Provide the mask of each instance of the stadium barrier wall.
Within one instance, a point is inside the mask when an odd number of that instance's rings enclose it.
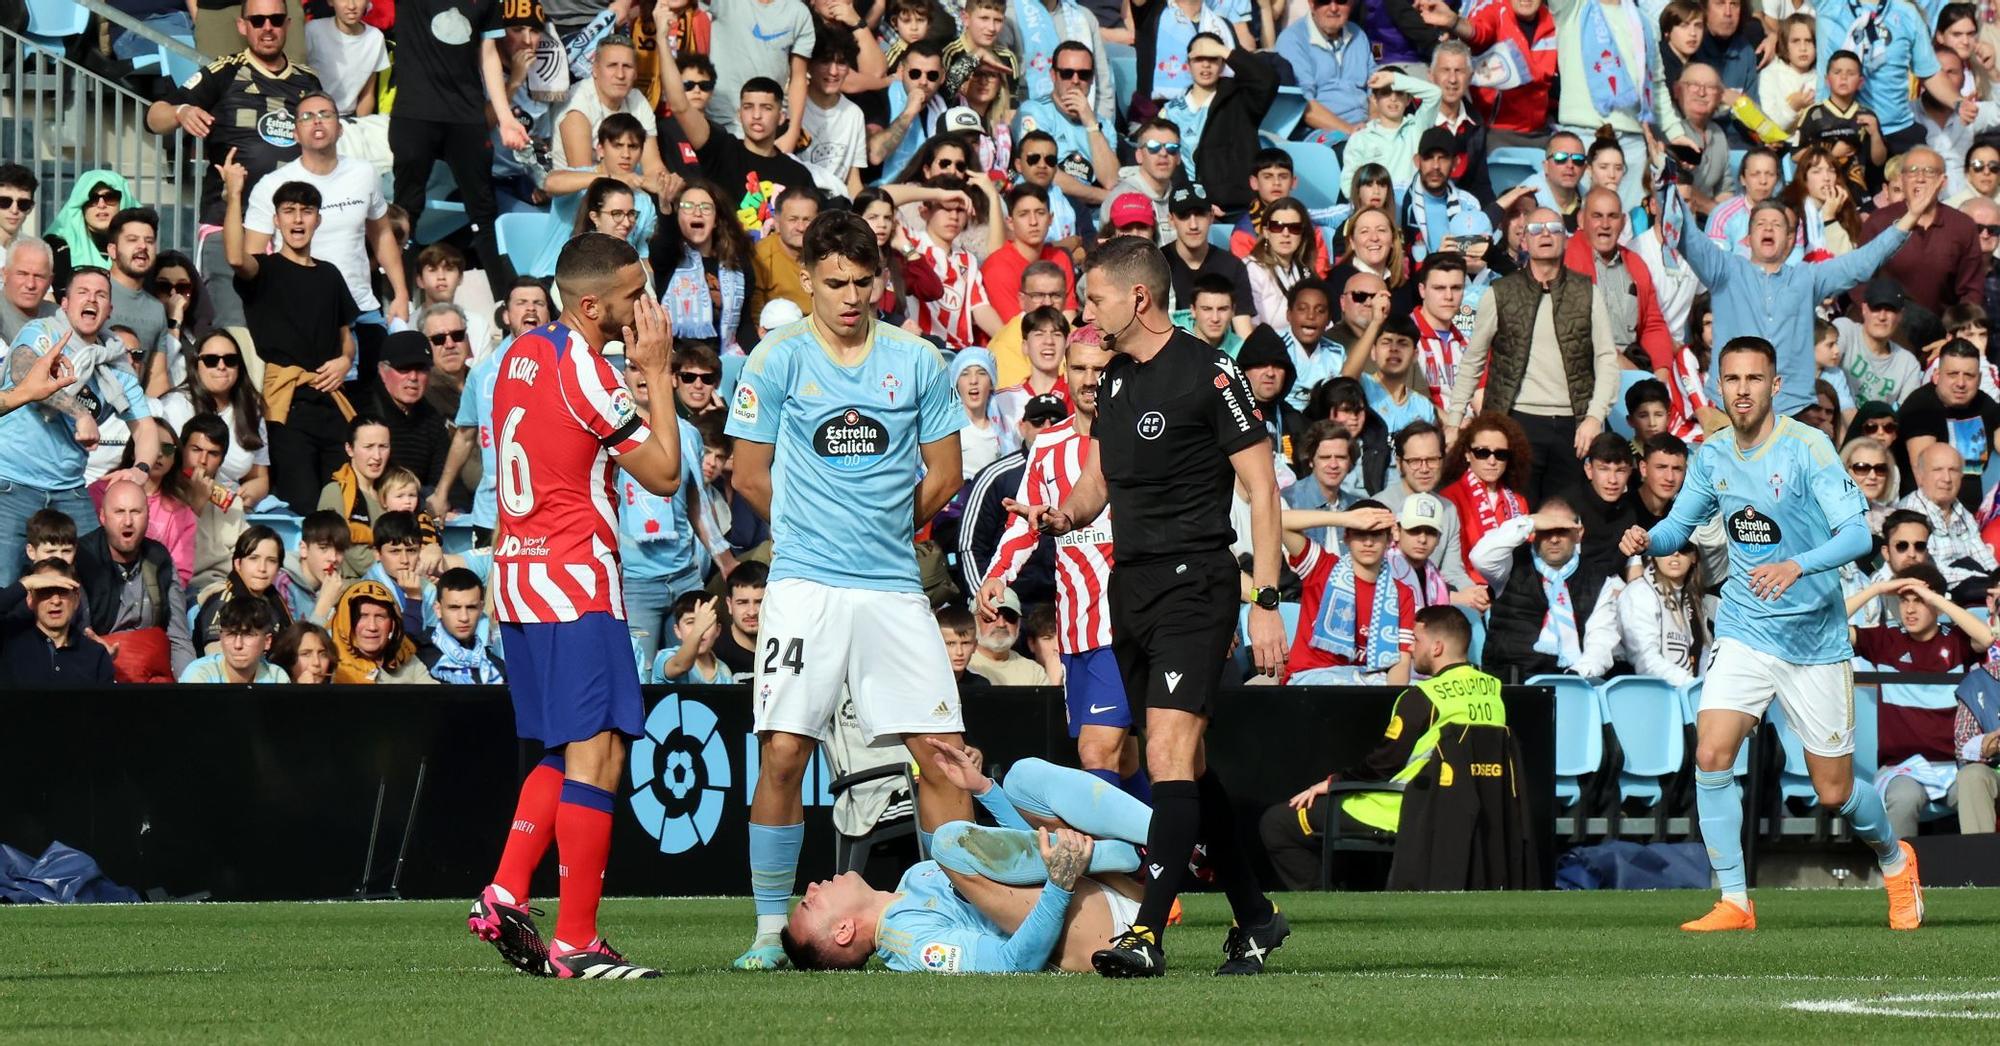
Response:
[[[245,901],[386,896],[459,899],[477,893],[497,861],[521,775],[539,752],[516,741],[507,693],[498,687],[178,687],[117,687],[14,696],[0,761],[0,841],[35,854],[56,838],[95,856],[112,879],[140,890]],[[608,890],[615,895],[747,895],[747,809],[757,761],[748,687],[646,687],[648,738],[634,743],[630,769],[620,790]],[[1244,830],[1254,842],[1257,815],[1335,769],[1354,763],[1379,742],[1396,689],[1251,687],[1223,692],[1209,741],[1210,761],[1237,796]],[[995,766],[1033,755],[1076,765],[1059,689],[996,688],[967,695],[967,735]],[[1522,779],[1537,830],[1545,886],[1553,868],[1554,700],[1546,688],[1510,687],[1504,694],[1523,756]],[[832,868],[831,769],[817,756],[804,782],[808,834],[800,873],[821,878]],[[537,880],[537,896],[554,894],[552,860]]]

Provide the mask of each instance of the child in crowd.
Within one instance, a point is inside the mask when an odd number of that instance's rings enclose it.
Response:
[[[1979,351],[1981,360],[1980,389],[1989,397],[2000,401],[2000,370],[1987,356],[1988,332],[1988,318],[1983,307],[1973,302],[1959,302],[1947,307],[1940,318],[1946,332],[1944,337],[1924,348],[1923,356],[1927,361],[1924,373],[1925,382],[1934,382],[1941,356],[1939,351],[1944,344],[1955,338],[1964,338]]]
[[[937,610],[935,616],[949,658],[954,679],[961,689],[990,687],[991,683],[983,677],[968,670],[976,645],[976,624],[971,612],[960,606],[948,605]]]
[[[956,98],[982,63],[1011,71],[999,86],[1002,98],[999,104],[1002,111],[1011,111],[1010,99],[1020,74],[1020,62],[1011,50],[997,45],[1006,24],[1007,0],[966,0],[961,34],[946,45],[943,55],[945,69],[943,91],[946,98]]]
[[[441,683],[456,685],[500,684],[505,682],[504,661],[498,638],[486,614],[486,588],[476,573],[461,566],[444,571],[435,584],[434,626],[422,639],[418,652],[434,679]]]
[[[386,511],[373,525],[373,545],[377,561],[364,576],[364,580],[374,580],[396,594],[400,602],[404,633],[413,637],[428,636],[437,625],[437,590],[422,568],[423,535],[416,515],[409,510],[391,511]]]
[[[460,300],[466,260],[462,252],[447,243],[435,243],[417,252],[416,263],[418,273],[414,299],[410,305],[410,313],[413,317],[426,305],[438,303],[457,304],[466,315],[468,346],[484,346],[492,343],[492,326],[488,309],[477,307],[476,303]]]
[[[1643,446],[1652,436],[1667,430],[1670,421],[1671,397],[1665,385],[1657,379],[1649,378],[1635,383],[1625,393],[1625,403],[1628,414],[1627,420],[1633,434],[1632,441],[1635,454],[1643,454]]]
[[[426,574],[434,572],[442,559],[442,532],[437,519],[421,507],[421,482],[414,472],[404,467],[391,465],[377,484],[378,497],[385,512],[409,512],[416,517],[423,544],[421,568]]]
[[[886,20],[894,31],[893,35],[883,35],[882,42],[886,66],[894,69],[908,46],[923,39],[929,34],[931,13],[930,0],[889,0],[886,10]]]
[[[77,529],[74,519],[59,510],[44,508],[32,513],[26,524],[24,538],[25,562],[29,564],[52,558],[74,563],[78,540]]]
[[[332,18],[317,17],[305,23],[304,32],[307,60],[343,117],[366,116],[374,113],[379,75],[390,67],[390,60],[383,32],[365,23],[361,19],[369,6],[369,0],[330,0]]]
[[[221,635],[219,652],[194,660],[184,670],[177,681],[183,683],[216,684],[267,684],[292,682],[286,671],[265,658],[271,644],[276,618],[270,604],[258,599],[236,599],[223,604],[218,616],[218,627]]]
[[[332,637],[321,624],[296,619],[291,625],[279,632],[270,649],[269,660],[289,675],[290,681],[296,684],[322,684],[331,682],[333,656]]]
[[[293,621],[306,621],[323,626],[327,624],[344,586],[339,570],[352,542],[351,531],[345,519],[335,510],[319,510],[304,518],[298,548],[287,559],[285,567],[291,584],[279,587],[288,599]]]
[[[721,633],[719,617],[720,599],[701,592],[684,592],[672,605],[671,612],[676,643],[661,648],[655,681],[665,684],[726,684],[734,682],[736,677],[715,655],[714,646]]]
[[[1795,129],[1804,110],[1813,104],[1819,92],[1815,16],[1808,14],[1792,14],[1780,23],[1781,42],[1779,48],[1779,58],[1764,66],[1758,81],[1758,104],[1768,119],[1784,131],[1790,132]]]
[[[1877,114],[1857,100],[1863,77],[1861,60],[1853,51],[1842,50],[1834,53],[1828,60],[1825,73],[1826,98],[1807,106],[1798,119],[1797,136],[1802,144],[1820,143],[1826,146],[1836,161],[1849,170],[1855,189],[1864,186],[1863,169],[1880,170],[1890,157]]]

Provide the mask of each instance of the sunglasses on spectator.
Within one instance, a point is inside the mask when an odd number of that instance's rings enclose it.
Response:
[[[1899,432],[1899,423],[1893,419],[1874,419],[1863,424],[1864,432],[1872,434],[1876,433],[1893,434]]]
[[[119,205],[122,200],[122,194],[116,190],[108,189],[99,189],[90,194],[87,201],[88,205],[93,206],[104,204]]]
[[[714,372],[683,370],[676,373],[677,379],[683,384],[716,385],[719,381],[718,375]]]
[[[716,206],[710,202],[682,200],[677,205],[681,212],[698,215],[713,213]]]
[[[1562,222],[1528,222],[1524,227],[1525,234],[1529,236],[1548,235],[1561,235],[1566,231]]]
[[[2000,224],[1980,224],[1978,227],[1981,234],[1996,237],[2000,237]]]
[[[1889,465],[1885,463],[1870,463],[1857,462],[1849,464],[1849,471],[1859,475],[1887,475],[1889,471]]]
[[[1374,298],[1374,293],[1367,291],[1354,291],[1348,293],[1348,297],[1353,303],[1363,305],[1371,303]]]
[[[1510,449],[1502,448],[1472,447],[1468,449],[1468,454],[1472,457],[1479,460],[1496,460],[1502,463],[1510,462],[1512,455]]]
[[[218,369],[226,367],[234,369],[241,367],[241,356],[237,354],[202,354],[197,356],[197,361],[201,367],[212,369]]]
[[[1268,221],[1265,225],[1265,231],[1272,233],[1283,233],[1295,235],[1300,235],[1304,233],[1306,227],[1303,221]]]
[[[939,82],[943,76],[941,70],[921,70],[912,68],[905,71],[907,78],[913,82],[921,80],[934,83]]]
[[[1149,154],[1157,155],[1163,153],[1171,156],[1178,156],[1182,149],[1180,142],[1166,142],[1158,140],[1151,140],[1139,144],[1141,148]]]
[[[964,162],[959,160],[940,158],[934,158],[931,163],[932,167],[939,170],[960,171],[964,170],[966,166]]]
[[[1024,163],[1029,166],[1052,166],[1056,164],[1056,156],[1054,152],[1045,153],[1023,154],[1021,158]]]
[[[177,452],[178,444],[171,441],[162,440],[159,444],[158,449],[158,457],[173,457]]]
[[[1095,72],[1094,68],[1074,68],[1056,67],[1053,71],[1057,78],[1065,80],[1073,80],[1088,83],[1094,80]]]
[[[159,290],[171,295],[193,296],[195,284],[190,281],[178,281],[169,283],[163,282],[158,285]]]
[[[682,84],[684,91],[691,92],[698,91],[713,92],[716,82],[712,79],[703,80],[693,79],[683,79]]]
[[[254,28],[283,27],[287,22],[289,14],[283,13],[254,15],[242,15],[243,19]]]
[[[1966,170],[1974,172],[1981,172],[2000,171],[2000,160],[1973,160],[1966,163]]]
[[[440,347],[455,342],[464,342],[467,337],[467,331],[463,328],[458,329],[441,331],[427,336],[431,345]]]
[[[1576,152],[1551,152],[1547,158],[1550,162],[1558,164],[1575,164],[1580,165],[1586,162],[1587,158],[1585,154]]]
[[[31,196],[0,196],[0,211],[19,211],[24,213],[32,210],[35,204]]]
[[[1898,553],[1923,552],[1928,552],[1928,544],[1927,540],[1900,540],[1889,543],[1889,547]]]
[[[1906,175],[1912,175],[1929,178],[1935,178],[1941,176],[1944,172],[1941,167],[1929,165],[1921,166],[1905,166],[1902,171]]]

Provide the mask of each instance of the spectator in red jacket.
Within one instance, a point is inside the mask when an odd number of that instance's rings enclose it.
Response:
[[[1504,90],[1478,86],[1471,92],[1480,110],[1488,115],[1487,150],[1503,146],[1543,147],[1552,112],[1552,89],[1557,77],[1556,20],[1542,0],[1512,0],[1484,5],[1469,19],[1462,18],[1442,0],[1419,0],[1420,14],[1428,24],[1447,30],[1481,56],[1502,43],[1514,46],[1526,61],[1529,81]],[[1485,62],[1476,62],[1473,69],[1474,84],[1479,83]]]
[[[1615,189],[1595,188],[1584,197],[1579,235],[1570,237],[1565,252],[1565,267],[1599,285],[1618,352],[1622,355],[1634,344],[1642,346],[1654,373],[1664,381],[1676,353],[1675,342],[1663,316],[1650,269],[1636,251],[1620,245],[1628,219]]]

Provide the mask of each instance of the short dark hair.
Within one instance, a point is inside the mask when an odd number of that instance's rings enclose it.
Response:
[[[808,184],[789,186],[780,191],[773,201],[773,213],[783,210],[789,204],[803,200],[810,200],[817,208],[824,203],[823,197],[815,186]]]
[[[438,593],[453,592],[478,591],[484,594],[485,584],[476,573],[465,567],[454,567],[444,571],[435,583]]]
[[[1856,52],[1846,49],[1835,50],[1828,58],[1827,63],[1829,67],[1833,62],[1845,59],[1854,62],[1857,66],[1861,66],[1861,60]]]
[[[1457,606],[1449,604],[1438,604],[1424,607],[1416,611],[1414,625],[1425,629],[1427,634],[1444,640],[1447,646],[1462,652],[1469,651],[1472,635],[1470,620]]]
[[[1073,51],[1080,52],[1092,61],[1094,69],[1096,57],[1090,46],[1083,42],[1071,39],[1066,39],[1056,47],[1051,56],[1051,68],[1054,68],[1056,64],[1065,53]]]
[[[307,206],[317,209],[322,206],[322,198],[318,188],[309,183],[301,181],[288,181],[278,186],[274,191],[272,203],[274,209],[287,204]]]
[[[738,90],[739,104],[744,96],[755,93],[768,94],[782,102],[785,97],[785,91],[782,85],[772,78],[765,76],[755,76],[746,80]]]
[[[73,518],[59,510],[44,507],[33,513],[26,522],[23,545],[50,544],[68,544],[74,546],[78,541],[77,527]]]
[[[1286,303],[1288,308],[1296,304],[1298,297],[1305,293],[1317,293],[1323,296],[1331,307],[1337,298],[1329,284],[1315,277],[1308,277],[1298,281],[1286,293]]]
[[[29,575],[51,573],[74,580],[78,579],[74,565],[70,561],[55,557],[49,557],[36,561],[31,564],[26,572]]]
[[[1274,146],[1266,146],[1259,149],[1254,156],[1251,168],[1252,175],[1275,168],[1281,169],[1289,173],[1295,172],[1294,162],[1288,151]]]
[[[284,545],[282,537],[271,527],[260,524],[256,524],[247,527],[239,534],[232,549],[232,559],[241,559],[253,554],[259,545],[267,541],[272,541],[278,543],[280,559],[284,554]]]
[[[1021,330],[1023,334],[1044,330],[1055,330],[1066,338],[1070,332],[1070,326],[1066,317],[1059,308],[1052,306],[1041,306],[1024,313],[1021,319]]]
[[[31,170],[22,164],[11,163],[0,163],[0,186],[19,189],[32,195],[39,191],[39,181]]]
[[[132,223],[145,224],[157,234],[160,224],[160,216],[154,208],[143,206],[135,206],[122,209],[113,215],[106,232],[112,239],[116,239],[125,225]]]
[[[676,57],[677,64],[683,73],[690,72],[705,72],[713,79],[718,73],[708,55],[697,53],[684,53]]]
[[[726,589],[732,593],[739,588],[763,588],[769,585],[769,565],[759,561],[740,562],[728,575]]]
[[[1392,435],[1392,443],[1397,459],[1401,460],[1407,448],[1407,444],[1413,439],[1425,435],[1433,435],[1439,437],[1441,454],[1443,450],[1443,432],[1435,423],[1422,419],[1418,419],[1407,424]]]
[[[555,277],[559,287],[563,288],[565,300],[573,301],[584,292],[601,288],[603,282],[627,267],[638,264],[639,258],[636,248],[626,240],[591,230],[574,236],[563,246],[557,261]]]
[[[1920,581],[1932,591],[1941,595],[1949,595],[1950,589],[1939,568],[1929,559],[1913,562],[1894,572],[1894,577],[1898,579],[1914,578]]]
[[[1690,451],[1686,442],[1680,437],[1671,432],[1664,431],[1647,438],[1642,447],[1642,459],[1658,453],[1685,458],[1689,457]]]
[[[1015,144],[1014,156],[1017,161],[1031,143],[1045,141],[1051,146],[1059,149],[1059,145],[1051,134],[1045,131],[1037,129],[1023,134]]]
[[[904,51],[904,59],[914,56],[921,56],[942,60],[945,46],[949,42],[947,38],[943,38],[933,35],[910,44]],[[1051,58],[1059,57],[1063,49],[1060,45]]]
[[[439,242],[425,246],[416,255],[415,262],[418,272],[433,268],[444,268],[462,271],[466,268],[466,260],[464,254],[451,244]]]
[[[1234,300],[1235,286],[1228,278],[1219,273],[1204,273],[1194,278],[1192,300],[1197,300],[1204,295],[1222,294]]]
[[[671,625],[681,617],[695,612],[701,603],[712,598],[704,591],[696,589],[684,592],[674,600],[669,609],[668,618]]]
[[[1048,191],[1041,186],[1028,182],[1023,182],[1008,189],[1003,196],[1006,211],[1010,214],[1022,199],[1034,199],[1048,206],[1050,201]]]
[[[1056,605],[1052,602],[1044,601],[1030,605],[1021,618],[1021,631],[1024,636],[1037,636],[1060,632],[1060,621]]]
[[[609,114],[599,123],[595,139],[600,144],[614,142],[623,137],[631,136],[639,138],[642,144],[647,136],[644,126],[632,113],[620,111]]]
[[[301,521],[300,542],[331,545],[344,552],[352,545],[352,533],[346,519],[335,509],[316,510]]]
[[[1299,456],[1301,461],[1311,461],[1321,443],[1336,439],[1348,441],[1351,455],[1354,434],[1344,426],[1331,420],[1321,420],[1313,423],[1308,427],[1299,445]]]
[[[1641,406],[1650,403],[1657,403],[1671,408],[1671,397],[1665,384],[1655,378],[1645,378],[1633,384],[1625,393],[1624,402],[1628,413],[1636,413]]]
[[[677,369],[684,366],[691,365],[720,373],[721,362],[717,351],[708,340],[690,339],[678,342],[675,346],[675,364]]]
[[[780,930],[780,945],[793,969],[804,971],[816,971],[849,968],[832,962],[814,946],[796,937],[788,926]],[[864,965],[867,957],[864,953],[863,958]]]
[[[976,633],[976,623],[970,611],[959,605],[947,605],[935,611],[935,619],[940,630],[956,633]]]
[[[1629,466],[1635,462],[1631,444],[1628,438],[1615,432],[1602,431],[1592,440],[1587,449],[1586,460],[1606,464],[1624,464]]]
[[[1335,411],[1345,409],[1364,412],[1368,410],[1366,395],[1358,379],[1343,376],[1328,379],[1315,388],[1309,398],[1308,413],[1311,417],[1330,418]]]
[[[801,265],[809,270],[823,259],[836,256],[847,260],[872,274],[881,268],[881,250],[873,230],[862,217],[850,211],[824,211],[816,217],[806,231],[801,248]]]
[[[1977,360],[1981,358],[1979,350],[1968,340],[1957,336],[1945,342],[1939,351],[1940,358],[1947,356],[1955,357],[1970,358]]]
[[[77,265],[72,268],[68,278],[63,284],[63,298],[67,296],[78,280],[88,277],[98,277],[110,281],[109,271],[104,267],[92,265]]]
[[[825,32],[817,34],[809,62],[838,62],[852,67],[858,60],[858,46],[851,34],[836,32]]]
[[[1051,276],[1061,281],[1067,292],[1069,281],[1068,275],[1060,265],[1047,259],[1038,259],[1023,268],[1020,278],[1020,284],[1023,289],[1029,280],[1036,277]]]
[[[205,411],[189,418],[183,425],[179,434],[181,442],[185,443],[190,436],[199,434],[218,449],[227,452],[230,445],[230,435],[228,425],[219,415]]]
[[[1084,274],[1099,270],[1109,279],[1125,287],[1144,286],[1158,303],[1165,304],[1170,284],[1170,275],[1165,256],[1153,242],[1143,237],[1121,236],[1100,242],[1084,260]]]
[[[1925,513],[1911,509],[1894,509],[1884,519],[1881,532],[1885,538],[1900,527],[1907,525],[1918,525],[1924,527],[1928,534],[1933,529]]]
[[[1777,365],[1777,352],[1772,343],[1764,338],[1756,335],[1739,335],[1726,343],[1716,357],[1718,364],[1723,357],[1735,352],[1753,352],[1765,358],[1772,365],[1774,372]],[[1976,349],[1973,354],[1977,356]],[[1950,347],[1948,342],[1946,348]]]
[[[394,511],[384,513],[373,521],[372,530],[373,545],[377,550],[393,545],[412,544],[422,544],[423,532],[415,513],[408,511]]]
[[[231,599],[223,603],[217,616],[217,629],[222,634],[249,634],[270,635],[277,625],[277,617],[270,603],[261,598],[245,597]]]
[[[1440,251],[1427,255],[1417,281],[1421,285],[1426,282],[1432,272],[1457,272],[1462,274],[1466,272],[1466,259],[1462,253],[1454,251]]]

